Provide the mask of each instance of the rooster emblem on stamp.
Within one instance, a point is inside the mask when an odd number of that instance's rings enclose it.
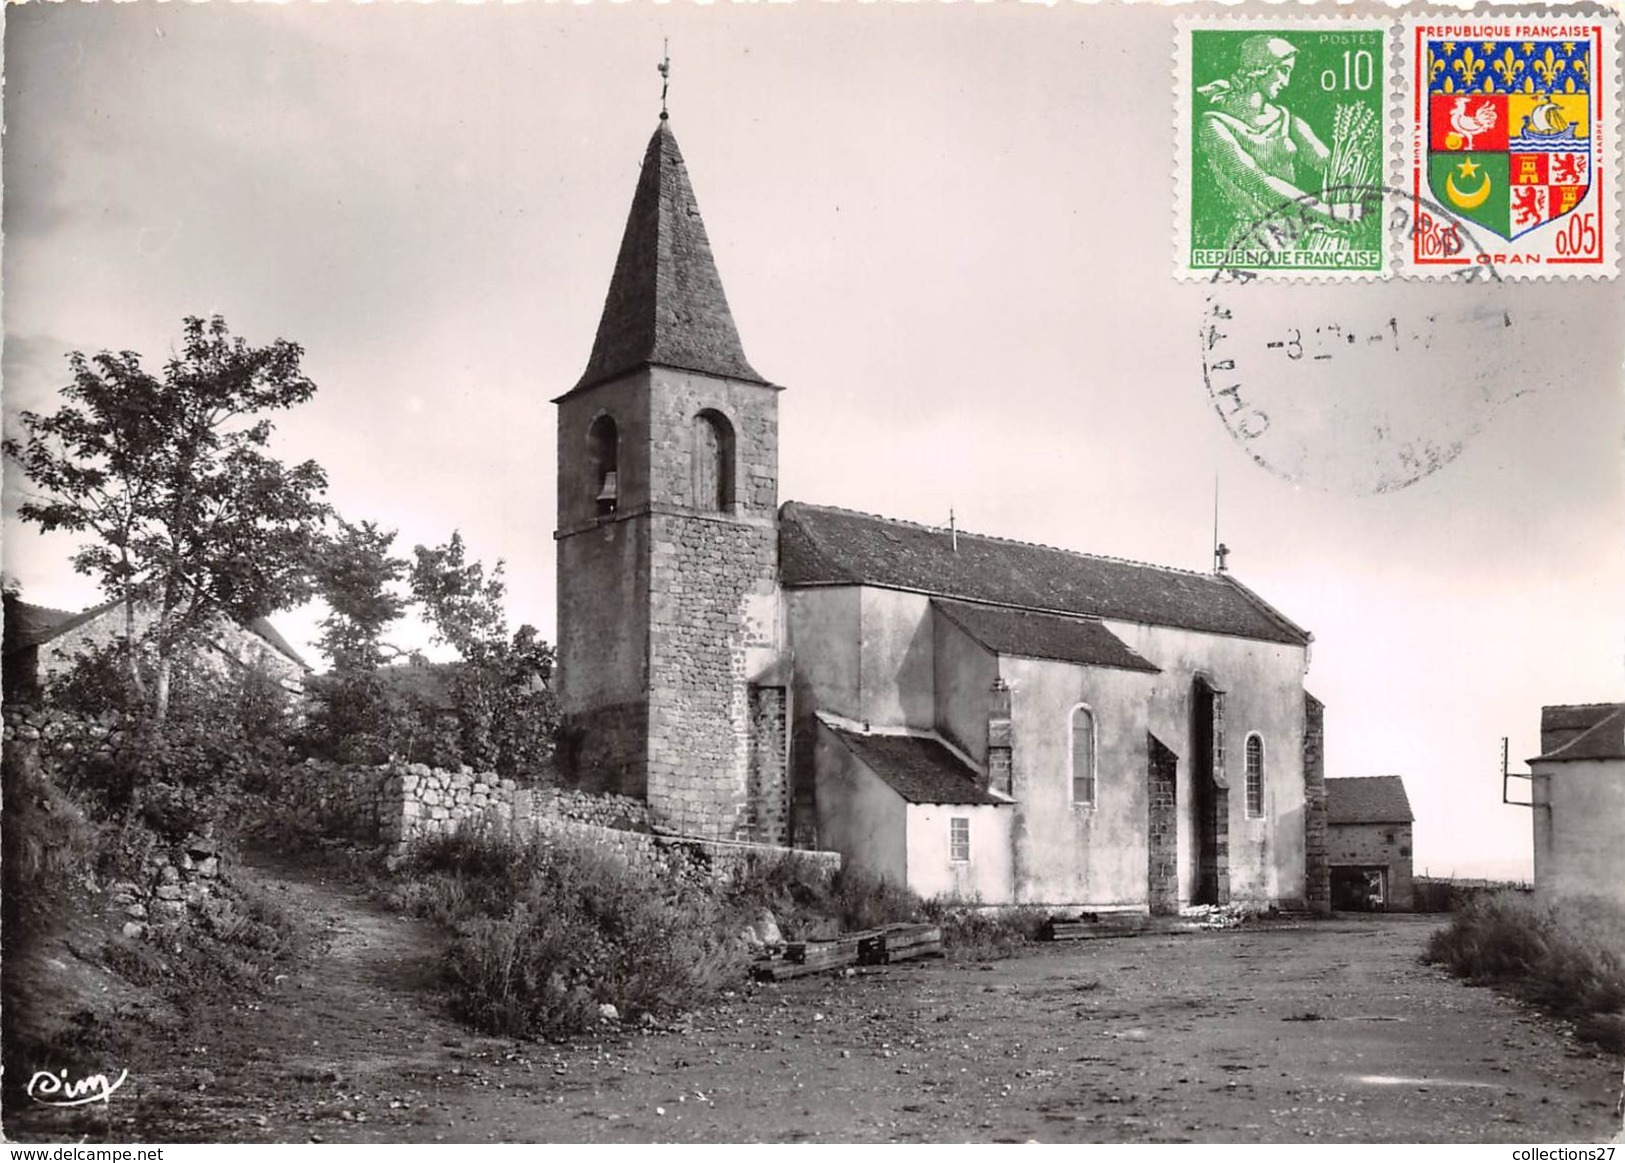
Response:
[[[1419,210],[1404,253],[1407,275],[1453,274],[1474,263],[1491,263],[1502,278],[1615,275],[1617,238],[1614,129],[1618,114],[1615,88],[1617,23],[1613,18],[1493,16],[1411,19],[1403,30],[1406,65],[1405,103],[1412,136],[1409,185]]]

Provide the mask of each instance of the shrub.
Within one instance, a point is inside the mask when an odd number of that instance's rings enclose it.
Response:
[[[197,667],[177,666],[169,716],[162,722],[126,718],[113,749],[88,749],[57,759],[61,783],[102,818],[113,820],[133,817],[170,840],[230,819],[236,811],[236,793],[245,788],[263,788],[286,761],[291,714],[286,694],[267,674],[255,668],[224,678]]]
[[[743,973],[744,957],[728,912],[718,895],[663,878],[584,843],[541,836],[516,841],[486,828],[468,827],[416,846],[405,869],[408,889],[397,898],[420,913],[454,923],[455,933],[446,959],[458,1014],[481,1030],[515,1036],[561,1036],[579,1032],[596,1018],[598,1004],[612,1003],[624,1018],[672,1013],[692,1006]]]
[[[1602,898],[1572,898],[1549,902],[1511,891],[1474,899],[1453,916],[1451,925],[1432,934],[1423,958],[1475,983],[1498,986],[1561,1017],[1584,1020],[1625,1011],[1625,908]],[[1609,1040],[1618,1040],[1619,1025],[1587,1023],[1585,1029],[1614,1031]],[[1608,1047],[1625,1052],[1625,1041]]]

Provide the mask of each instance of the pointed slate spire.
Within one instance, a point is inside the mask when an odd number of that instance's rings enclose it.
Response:
[[[593,348],[584,375],[569,395],[646,365],[658,365],[766,384],[745,358],[678,145],[664,114],[646,152]]]

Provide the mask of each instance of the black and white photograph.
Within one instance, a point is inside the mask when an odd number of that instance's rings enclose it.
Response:
[[[441,1144],[1568,1144],[1625,1144],[1625,298],[1619,274],[1620,17],[1609,7],[854,0],[445,3],[61,3],[5,7],[3,113],[4,608],[0,1135],[11,1144],[163,1146]]]

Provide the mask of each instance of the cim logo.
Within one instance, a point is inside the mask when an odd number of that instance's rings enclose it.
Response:
[[[113,1093],[121,1087],[128,1078],[128,1069],[121,1071],[116,1080],[109,1081],[106,1075],[99,1073],[69,1081],[68,1071],[64,1069],[54,1073],[47,1071],[35,1071],[24,1090],[34,1101],[53,1106],[77,1106],[99,1101],[107,1103]]]

